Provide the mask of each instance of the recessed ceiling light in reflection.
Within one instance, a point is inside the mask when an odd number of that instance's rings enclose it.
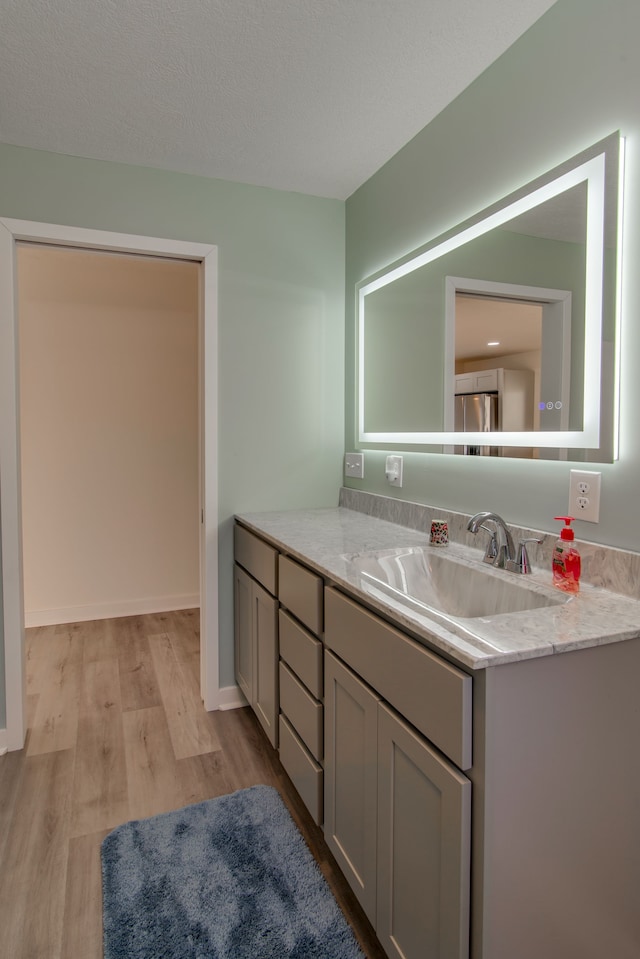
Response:
[[[500,345],[500,342],[498,341],[491,341],[487,342],[487,344],[488,347],[495,347]]]

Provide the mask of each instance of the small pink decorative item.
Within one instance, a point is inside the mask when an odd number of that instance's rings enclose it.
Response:
[[[448,532],[448,525],[446,521],[440,520],[433,520],[431,524],[430,539],[431,545],[438,546],[447,546],[449,541]]]

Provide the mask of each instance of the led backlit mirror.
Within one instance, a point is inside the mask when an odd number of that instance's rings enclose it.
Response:
[[[361,445],[500,455],[611,461],[616,456],[616,323],[622,142],[616,133],[362,284],[358,288],[358,437]]]

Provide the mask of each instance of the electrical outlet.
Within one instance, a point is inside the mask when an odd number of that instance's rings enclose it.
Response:
[[[364,476],[364,455],[361,453],[346,453],[344,460],[344,475],[349,477],[362,479]]]
[[[578,519],[589,522],[599,523],[600,490],[601,484],[601,472],[570,470],[570,479],[569,504],[568,513]]]

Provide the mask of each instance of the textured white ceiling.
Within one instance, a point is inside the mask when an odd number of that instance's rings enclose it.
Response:
[[[132,163],[337,198],[346,198],[437,114],[553,4],[554,0],[0,0],[0,142],[76,155]]]

